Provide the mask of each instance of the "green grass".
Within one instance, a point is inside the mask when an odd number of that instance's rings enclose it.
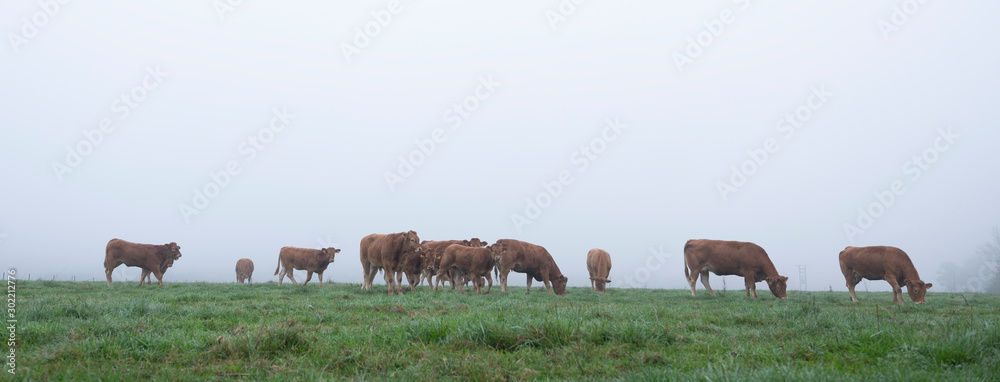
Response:
[[[694,299],[685,290],[636,290],[611,288],[603,295],[584,288],[568,288],[566,297],[549,296],[542,287],[525,296],[523,286],[503,294],[495,287],[490,295],[461,294],[448,290],[435,293],[424,287],[403,296],[388,297],[384,286],[376,285],[373,291],[362,291],[357,284],[312,285],[169,283],[163,288],[117,282],[112,286],[87,282],[18,281],[17,380],[129,380],[284,379],[501,380],[544,379],[571,380],[866,380],[872,378],[931,380],[996,380],[1000,366],[1000,295],[929,293],[926,305],[891,303],[891,293],[859,293],[860,303],[851,303],[846,292],[789,292],[788,300],[778,301],[769,294],[754,302],[731,290],[726,297],[712,297],[701,291]]]

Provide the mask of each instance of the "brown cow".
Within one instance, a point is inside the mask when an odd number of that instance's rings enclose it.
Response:
[[[406,232],[387,234],[370,234],[362,239],[360,247],[360,256],[364,271],[364,282],[361,288],[370,290],[375,276],[379,270],[385,270],[384,278],[388,287],[389,296],[394,294],[393,287],[395,286],[397,292],[402,295],[401,281],[402,275],[400,263],[404,254],[414,253],[418,254],[422,253],[419,243],[419,235],[413,230]]]
[[[711,295],[715,295],[709,284],[708,276],[710,271],[720,276],[729,275],[744,276],[747,298],[753,293],[753,299],[757,298],[755,283],[761,281],[765,281],[772,292],[779,299],[787,299],[786,288],[788,277],[780,276],[764,250],[756,244],[747,242],[708,240],[688,240],[684,248],[685,274],[692,291],[692,296],[695,296],[695,285],[700,273],[702,282]]]
[[[891,286],[893,290],[893,302],[904,303],[901,288],[904,284],[911,299],[918,304],[925,304],[925,295],[928,289],[932,287],[932,283],[925,283],[921,281],[917,271],[906,253],[898,248],[887,246],[853,247],[848,246],[839,255],[839,263],[846,280],[846,284],[850,292],[851,300],[857,302],[858,300],[855,294],[855,286],[864,278],[871,280],[886,280]]]
[[[606,291],[606,283],[612,282],[608,278],[611,267],[611,261],[610,254],[604,250],[595,248],[589,251],[587,257],[587,267],[592,285],[594,291],[602,292]]]
[[[171,258],[161,266],[161,273],[165,273],[168,268],[172,266],[174,262],[174,258]],[[151,280],[152,276],[152,272],[143,272],[146,276],[146,284],[148,285],[152,285],[152,281]],[[142,285],[141,281],[139,285]]]
[[[292,274],[295,269],[307,271],[307,279],[301,284],[304,286],[310,281],[314,272],[318,274],[321,288],[323,284],[323,274],[329,265],[334,262],[335,254],[342,250],[331,247],[320,249],[312,249],[292,247],[282,247],[279,253],[278,264],[274,275],[279,275],[279,286],[281,286],[284,278],[286,275],[295,285],[299,285]]]
[[[238,283],[244,283],[245,280],[252,284],[252,274],[254,269],[254,265],[251,259],[246,258],[242,258],[237,261],[235,268],[236,275]]]
[[[123,264],[127,266],[140,267],[142,271],[139,285],[141,286],[151,273],[157,277],[159,285],[163,286],[162,277],[168,267],[172,266],[173,262],[181,257],[180,248],[175,242],[163,245],[138,244],[118,239],[111,239],[106,246],[106,257],[104,263],[108,285],[110,286],[112,281],[112,272],[118,266]]]
[[[495,244],[487,248],[466,246],[459,244],[452,244],[445,249],[437,274],[437,281],[434,288],[444,278],[449,270],[452,274],[451,278],[453,287],[457,282],[460,286],[460,292],[464,293],[465,280],[459,283],[458,275],[467,275],[470,280],[474,280],[473,285],[476,292],[481,294],[481,284],[478,280],[484,276],[488,284],[486,295],[490,292],[493,281],[490,272],[494,266],[494,258],[503,254],[507,245]]]
[[[510,271],[527,274],[527,293],[530,293],[532,279],[543,282],[549,292],[564,296],[568,278],[561,273],[553,258],[544,247],[526,242],[510,239],[501,239],[496,242],[502,244],[507,244],[506,252],[500,257],[500,283],[502,292],[508,292],[507,279]]]
[[[418,285],[425,277],[432,289],[436,289],[437,283],[432,280],[438,269],[445,249],[452,244],[461,244],[465,246],[471,246],[482,247],[488,243],[483,242],[477,238],[473,238],[469,240],[423,241],[420,246],[425,256],[425,266],[422,272],[421,280],[418,281]],[[449,270],[446,278],[441,281],[451,282],[451,275]],[[454,289],[454,284],[451,288]]]

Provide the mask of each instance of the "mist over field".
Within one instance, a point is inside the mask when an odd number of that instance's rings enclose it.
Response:
[[[611,288],[685,288],[682,249],[688,238],[752,241],[764,248],[793,291],[800,289],[799,265],[807,266],[808,289],[846,291],[836,255],[847,246],[890,245],[905,250],[933,292],[975,290],[996,276],[997,266],[980,253],[1000,224],[998,94],[1000,87],[1000,4],[985,2],[852,1],[821,5],[786,1],[627,2],[513,1],[488,3],[451,1],[243,2],[223,0],[138,3],[17,0],[0,4],[0,74],[0,265],[36,279],[103,280],[104,247],[111,238],[151,244],[179,243],[183,256],[165,273],[164,282],[196,281],[233,282],[235,261],[246,256],[255,262],[255,282],[270,281],[281,246],[342,248],[325,279],[360,284],[359,241],[365,234],[416,231],[423,240],[514,238],[545,246],[573,286],[590,286],[584,260],[590,248],[603,248],[612,255]],[[138,282],[139,268],[117,268],[114,281]],[[885,291],[889,284],[874,280],[857,287]],[[725,277],[728,290],[743,288],[741,278]],[[508,284],[523,287],[525,277],[515,272]],[[713,288],[722,289],[723,280],[712,275]]]

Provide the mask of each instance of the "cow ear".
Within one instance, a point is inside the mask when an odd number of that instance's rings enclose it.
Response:
[[[925,289],[929,289],[931,288],[933,284],[931,283],[926,283],[925,285]]]
[[[341,252],[341,249],[335,249],[334,253],[338,253]]]
[[[786,282],[788,281],[788,277],[784,276],[782,276],[781,279],[781,281]]]

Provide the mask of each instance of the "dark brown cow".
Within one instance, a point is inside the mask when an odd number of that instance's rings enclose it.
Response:
[[[589,251],[587,257],[587,267],[592,285],[594,291],[602,292],[606,291],[606,283],[612,282],[608,278],[611,267],[611,260],[610,255],[606,250],[596,248]]]
[[[243,283],[246,281],[252,284],[252,274],[254,269],[254,265],[251,259],[246,258],[242,258],[237,261],[235,268],[236,275],[238,283]]]
[[[765,281],[772,292],[779,299],[787,299],[786,288],[788,277],[780,276],[764,250],[756,244],[747,242],[708,240],[688,240],[684,247],[685,269],[685,274],[692,291],[692,296],[695,296],[695,285],[700,273],[702,282],[711,295],[715,295],[709,284],[709,271],[721,276],[728,275],[744,276],[747,297],[757,298],[755,282]]]
[[[400,259],[400,267],[399,271],[403,273],[406,277],[411,291],[416,291],[415,287],[422,281],[423,271],[429,267],[430,259],[423,250],[419,253],[413,252],[404,253]]]
[[[893,290],[893,302],[904,303],[901,287],[905,285],[911,300],[918,304],[925,304],[925,295],[928,289],[932,287],[932,283],[924,283],[920,278],[918,273],[907,254],[898,248],[886,246],[854,247],[848,246],[839,255],[839,263],[846,280],[846,284],[850,292],[851,300],[857,302],[858,300],[855,294],[855,287],[863,278],[871,280],[886,280],[891,286]]]
[[[180,248],[175,242],[163,245],[138,244],[119,239],[111,239],[106,246],[106,257],[104,263],[108,285],[110,286],[112,281],[112,272],[118,266],[123,264],[127,266],[138,267],[142,269],[139,285],[141,286],[151,273],[157,277],[159,286],[163,286],[162,277],[168,267],[172,266],[173,262],[181,257]]]
[[[476,280],[473,282],[474,290],[478,293],[482,293],[480,288],[482,284],[478,280],[484,276],[488,284],[486,295],[490,292],[493,281],[490,272],[494,266],[496,256],[501,256],[506,246],[502,244],[495,244],[487,248],[466,246],[459,244],[452,244],[445,249],[437,274],[437,281],[435,285],[446,277],[446,272],[451,271],[452,285],[460,284],[459,291],[464,294],[464,285],[465,281],[459,282],[458,276],[463,274],[463,278],[467,275],[469,280]]]
[[[370,289],[375,276],[379,270],[385,270],[384,278],[388,287],[389,296],[394,294],[394,286],[397,293],[402,294],[401,282],[402,276],[400,264],[404,254],[412,253],[421,254],[422,250],[419,244],[420,240],[416,232],[412,231],[389,234],[370,234],[362,239],[360,247],[360,256],[364,271],[364,282],[362,286],[365,289]]]
[[[331,247],[320,249],[312,249],[292,247],[282,247],[279,253],[278,264],[274,275],[279,275],[279,286],[281,286],[285,275],[296,285],[299,283],[294,279],[293,270],[307,270],[307,279],[301,285],[305,285],[310,281],[314,272],[318,274],[321,288],[323,284],[323,274],[329,265],[335,261],[335,254],[342,250]]]
[[[506,252],[500,257],[500,283],[502,292],[508,292],[507,279],[510,271],[526,273],[527,279],[527,293],[530,293],[532,279],[543,282],[549,292],[564,296],[568,278],[561,273],[553,258],[544,247],[526,242],[510,239],[501,239],[496,242],[502,244],[507,244]]]

